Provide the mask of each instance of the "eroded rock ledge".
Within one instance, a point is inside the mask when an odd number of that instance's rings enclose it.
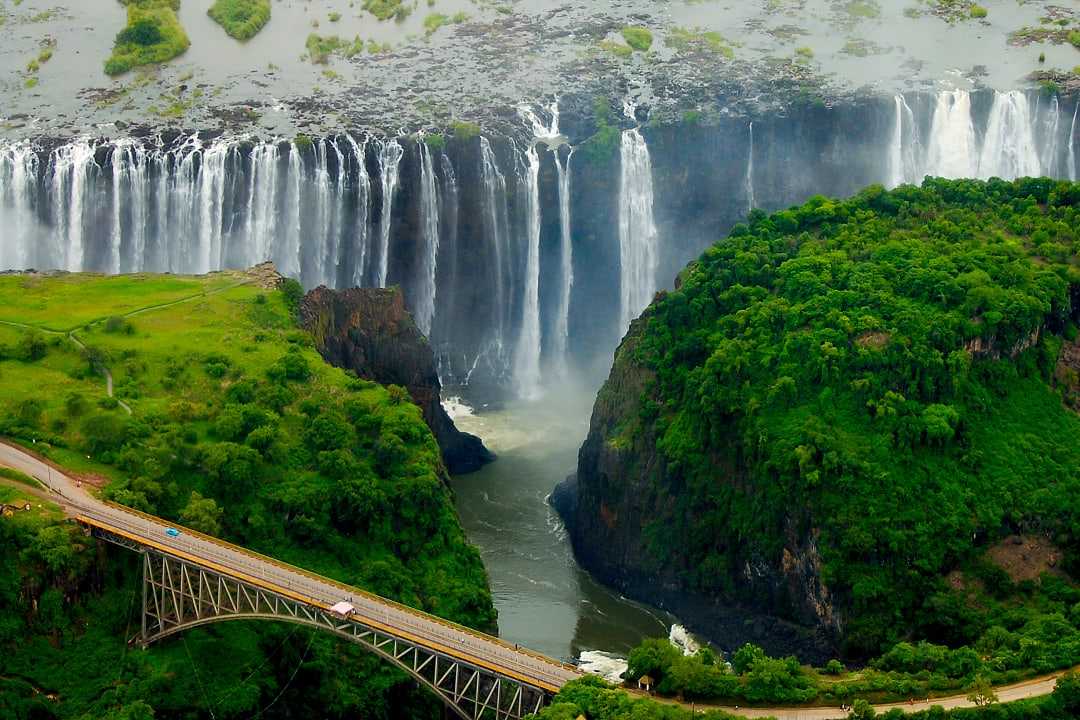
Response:
[[[354,371],[358,376],[384,384],[396,384],[405,387],[421,410],[438,443],[449,472],[455,474],[473,472],[495,458],[478,437],[459,431],[441,405],[441,388],[431,347],[405,308],[404,297],[400,289],[354,288],[339,291],[320,286],[307,294],[302,300],[299,311],[301,325],[314,335],[318,352],[332,365]]]

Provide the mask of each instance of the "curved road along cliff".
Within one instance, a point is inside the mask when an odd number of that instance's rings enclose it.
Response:
[[[169,522],[98,500],[65,473],[21,448],[0,441],[0,464],[30,475],[46,485],[66,512],[104,523],[136,536],[151,539],[155,543],[232,569],[326,605],[348,599],[356,608],[360,617],[445,646],[463,659],[506,670],[553,690],[580,676],[582,672],[551,659],[514,647],[497,639],[410,609],[355,589],[350,590],[329,580],[317,577],[220,541],[190,533],[171,538],[165,534]],[[742,708],[701,705],[699,709],[719,709],[748,718],[774,717],[780,720],[837,720],[848,715],[837,707],[773,708]],[[995,689],[999,700],[1005,702],[1047,695],[1053,691],[1059,673]],[[897,703],[874,706],[879,713],[896,707],[905,712],[915,712],[939,705],[947,709],[974,706],[964,694],[911,703]]]

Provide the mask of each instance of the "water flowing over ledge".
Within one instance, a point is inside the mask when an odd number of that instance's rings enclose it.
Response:
[[[847,195],[872,182],[893,186],[929,175],[1009,178],[1040,174],[1077,179],[1077,101],[1033,92],[949,91],[890,96],[832,109],[811,106],[783,117],[731,118],[719,124],[626,128],[613,147],[600,141],[594,118],[564,116],[560,133],[558,104],[523,110],[521,137],[379,137],[338,134],[319,139],[271,140],[186,135],[107,142],[88,138],[0,144],[0,268],[195,273],[271,260],[306,286],[401,285],[418,323],[437,348],[440,372],[447,385],[511,386],[531,396],[565,375],[566,367],[604,365],[627,324],[682,266],[753,208],[769,210],[791,205],[814,193]]]

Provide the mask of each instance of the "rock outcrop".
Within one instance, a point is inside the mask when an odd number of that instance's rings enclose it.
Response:
[[[702,591],[687,580],[696,570],[658,560],[650,549],[649,524],[672,511],[673,498],[660,486],[679,483],[677,470],[667,467],[652,424],[639,421],[643,399],[649,396],[654,378],[652,371],[634,361],[635,349],[648,317],[635,320],[615,355],[612,371],[597,396],[586,441],[579,452],[578,472],[559,485],[549,500],[565,521],[578,562],[602,581],[628,596],[671,611],[692,630],[729,651],[748,641],[758,644],[774,655],[794,653],[805,661],[823,663],[835,655],[840,621],[819,575],[820,561],[815,532],[801,533],[792,522],[781,552],[775,556],[732,549],[730,567],[710,569],[712,580],[724,574],[731,592]],[[719,456],[716,461],[718,479],[732,483],[747,483],[744,471]]]
[[[404,297],[400,289],[357,288],[337,290],[320,287],[306,294],[301,302],[299,312],[301,325],[315,336],[317,348],[329,364],[354,371],[358,376],[384,384],[396,384],[405,387],[421,410],[438,443],[448,470],[454,475],[475,471],[495,457],[476,436],[459,431],[441,405],[441,388],[431,347],[405,308]]]

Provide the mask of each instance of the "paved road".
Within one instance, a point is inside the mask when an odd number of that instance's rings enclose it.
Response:
[[[538,686],[555,691],[568,681],[581,676],[581,671],[543,656],[519,649],[500,640],[396,604],[392,602],[276,562],[224,542],[186,532],[175,538],[165,535],[165,529],[171,525],[163,520],[100,501],[67,475],[19,447],[0,442],[0,465],[11,467],[38,479],[60,497],[53,497],[70,515],[78,515],[168,548],[220,565],[237,573],[257,579],[270,588],[285,589],[326,607],[344,599],[352,602],[362,618],[442,646],[461,659],[485,666],[493,666],[530,680]],[[698,710],[719,709],[748,718],[774,717],[778,720],[838,720],[847,716],[837,707],[779,708],[738,708],[727,706],[697,706]],[[1052,693],[1059,673],[995,689],[1000,702],[1043,696]],[[947,709],[973,706],[964,694],[911,703],[899,703],[874,706],[879,713],[896,707],[905,712],[915,712],[939,705]]]
[[[272,589],[282,589],[326,607],[345,600],[353,604],[361,621],[366,620],[417,638],[465,661],[496,669],[551,691],[556,691],[569,681],[581,676],[581,671],[540,655],[519,649],[500,640],[402,606],[392,602],[276,562],[227,543],[188,532],[172,538],[164,530],[174,524],[101,501],[90,494],[69,476],[20,448],[0,442],[0,463],[35,477],[61,496],[60,503],[69,514],[82,516],[94,522],[223,567]]]

